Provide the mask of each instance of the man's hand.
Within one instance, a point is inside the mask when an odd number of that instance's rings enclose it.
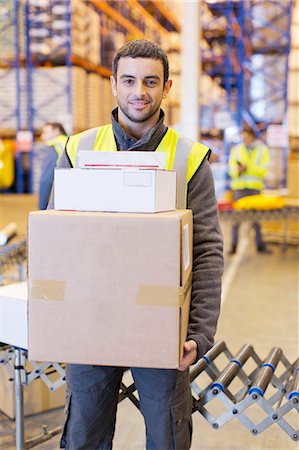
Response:
[[[239,175],[240,175],[246,171],[247,170],[247,166],[238,162],[238,169]]]
[[[190,340],[185,342],[184,347],[184,353],[183,358],[179,367],[178,368],[179,371],[185,371],[195,360],[197,356],[197,345],[196,341],[192,340]]]

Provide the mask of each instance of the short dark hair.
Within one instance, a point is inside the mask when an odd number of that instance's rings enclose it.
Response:
[[[242,133],[243,132],[244,132],[251,135],[251,136],[255,136],[255,131],[247,124],[246,123],[243,127]]]
[[[43,126],[50,126],[55,129],[59,130],[60,134],[64,135],[68,135],[67,134],[62,124],[57,122],[48,122]]]
[[[163,66],[164,72],[164,86],[167,81],[169,76],[169,63],[168,58],[164,50],[158,45],[147,40],[130,40],[123,46],[118,50],[114,57],[112,66],[113,74],[116,81],[117,77],[118,64],[120,59],[125,57],[136,58],[149,58],[161,61]]]

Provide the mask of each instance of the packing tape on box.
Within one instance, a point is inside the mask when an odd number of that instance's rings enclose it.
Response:
[[[190,275],[187,282],[184,287],[161,286],[155,285],[139,285],[137,295],[136,304],[149,306],[172,307],[182,307],[186,298],[187,298],[187,294],[191,287],[192,276]]]
[[[59,301],[63,301],[65,296],[65,281],[57,280],[33,280],[28,284],[29,294],[29,300],[40,300]]]

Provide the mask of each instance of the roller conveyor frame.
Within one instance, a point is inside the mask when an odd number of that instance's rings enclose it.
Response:
[[[297,371],[298,361],[291,365],[280,349],[275,348],[271,350],[266,359],[262,362],[254,350],[249,351],[249,356],[245,345],[236,356],[232,358],[227,354],[229,362],[222,372],[218,368],[214,373],[214,381],[203,389],[196,389],[200,375],[198,372],[197,377],[191,384],[193,390],[199,394],[197,399],[193,397],[194,412],[196,410],[202,414],[215,430],[220,428],[232,420],[237,418],[253,435],[259,434],[275,423],[281,427],[293,440],[297,441],[299,433],[297,428],[293,428],[283,417],[293,409],[299,412],[299,399]],[[255,370],[250,374],[244,376],[248,379],[244,383],[244,388],[234,395],[229,391],[230,377],[225,377],[225,383],[221,383],[226,373],[232,370],[239,379],[242,371],[242,360],[238,372],[235,367],[235,361],[245,352],[244,363],[250,357],[256,362],[257,366]],[[271,369],[272,377],[268,377],[267,382],[264,387],[263,395],[259,392],[253,391],[249,395],[250,389],[254,383],[260,379],[260,373],[268,366],[273,365]],[[267,417],[259,423],[253,423],[245,414],[246,410],[255,403],[266,413]],[[216,398],[226,407],[226,411],[217,418],[213,416],[206,406]],[[278,365],[279,360],[283,365],[285,369],[281,376],[276,376],[274,364]],[[264,395],[267,388],[270,384],[276,390],[275,394],[268,398]],[[275,353],[277,360],[272,361]],[[192,375],[193,368],[191,371],[191,381]]]
[[[26,261],[27,253],[27,247],[25,239],[14,239],[5,245],[0,247],[0,286],[2,283],[4,278],[3,274],[14,266],[18,266],[18,279],[23,281],[24,277],[24,262]]]
[[[222,340],[215,344],[213,348],[190,369],[190,377],[193,399],[193,413],[199,412],[209,422],[213,429],[217,430],[234,419],[238,419],[253,435],[258,435],[275,423],[294,441],[298,440],[299,430],[294,428],[287,420],[285,416],[292,410],[299,412],[299,376],[298,359],[291,365],[280,348],[274,347],[263,361],[259,357],[252,346],[247,344],[242,347],[236,355],[232,354]],[[9,366],[10,381],[15,380],[16,416],[16,450],[22,450],[32,448],[60,433],[63,428],[59,427],[48,431],[46,426],[41,434],[26,441],[24,435],[23,387],[39,378],[43,381],[51,392],[55,391],[65,383],[65,370],[63,364],[55,363],[38,363],[27,360],[27,351],[5,345],[0,346],[0,366]],[[135,394],[136,389],[133,383],[127,387],[122,381],[120,388],[119,403],[127,398],[139,409],[139,402]],[[257,405],[266,413],[266,417],[256,424],[246,416],[246,410],[253,405]],[[226,411],[215,418],[207,407],[216,398],[225,406]],[[229,390],[230,385],[236,377],[243,386],[238,392],[234,393]],[[247,375],[243,367],[250,358],[256,367]],[[227,361],[226,367],[220,368],[218,358],[222,355]],[[275,374],[276,368],[279,363],[284,366],[283,373],[279,376]],[[271,385],[275,392],[272,396],[265,396],[267,389]],[[200,386],[202,375],[205,375],[204,384]],[[208,383],[206,375],[211,379]]]
[[[267,209],[263,210],[253,209],[243,209],[245,210],[230,209],[219,211],[221,219],[233,223],[269,221],[283,221],[284,229],[281,243],[284,250],[291,243],[299,246],[299,240],[298,236],[292,236],[291,241],[289,238],[289,220],[293,218],[299,220],[299,204],[297,205],[287,205],[280,208],[274,209]]]
[[[231,209],[224,210],[220,211],[220,216],[226,219],[237,221],[271,220],[275,219],[279,219],[283,220],[289,218],[290,216],[294,216],[298,218],[299,210],[299,203],[298,205],[288,206],[284,206],[280,208],[272,209],[244,209],[240,210],[231,208]]]

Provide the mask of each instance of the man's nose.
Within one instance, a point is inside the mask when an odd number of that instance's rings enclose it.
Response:
[[[144,83],[142,81],[135,83],[135,94],[136,96],[140,96],[144,95],[146,91]]]

